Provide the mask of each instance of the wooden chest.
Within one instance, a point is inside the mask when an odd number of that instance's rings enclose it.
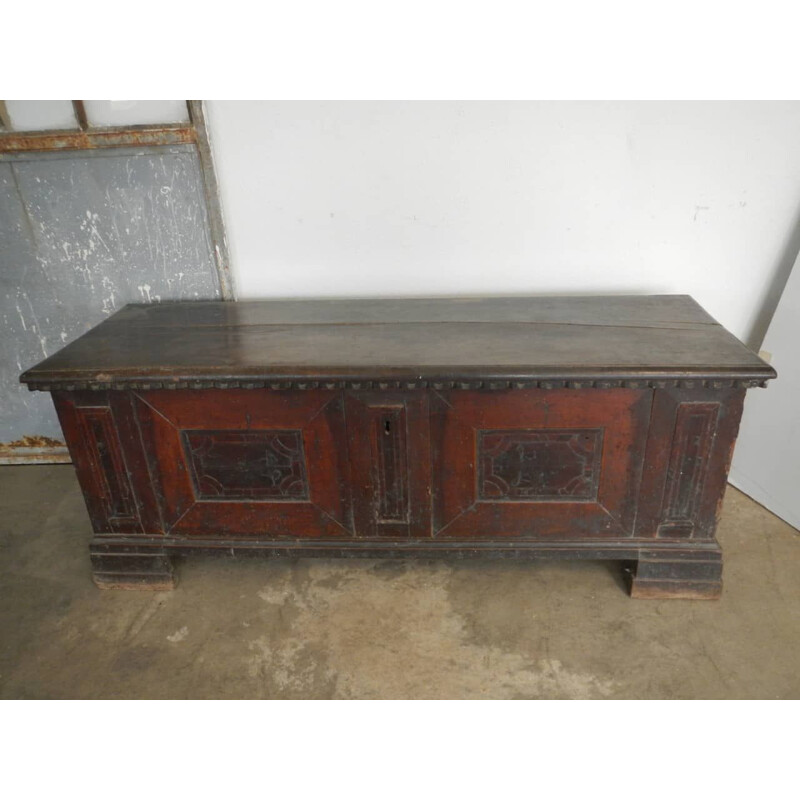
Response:
[[[721,589],[722,558],[715,531],[746,388],[762,385],[776,373],[686,296],[164,303],[128,306],[21,377],[31,390],[51,391],[95,531],[90,550],[97,585],[161,589],[173,586],[172,555],[196,551],[241,554],[340,556],[453,556],[610,559],[631,562],[633,596],[717,597]]]

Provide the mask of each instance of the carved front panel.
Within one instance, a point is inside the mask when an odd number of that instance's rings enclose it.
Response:
[[[291,538],[346,538],[353,535],[349,495],[349,469],[342,393],[334,391],[268,392],[241,390],[141,391],[133,396],[136,419],[145,450],[152,454],[150,469],[157,487],[166,531],[175,536]]]
[[[652,393],[624,388],[595,391],[521,389],[513,392],[473,392],[465,390],[433,394],[432,427],[434,483],[433,500],[433,526],[438,538],[481,538],[498,537],[579,539],[586,536],[627,537],[632,535]]]
[[[302,440],[302,432],[298,430],[216,431],[197,430],[183,432],[184,443],[198,499],[209,500],[223,499],[280,500],[307,499],[309,494]]]
[[[520,430],[480,431],[478,440],[479,464],[479,498],[487,500],[534,501],[566,501],[596,500],[603,438],[601,429],[579,430]]]

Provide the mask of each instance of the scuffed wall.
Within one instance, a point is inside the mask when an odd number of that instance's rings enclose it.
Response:
[[[0,462],[14,459],[10,455],[24,446],[51,446],[62,437],[48,394],[31,393],[17,382],[20,373],[74,339],[129,302],[157,302],[168,299],[196,300],[221,297],[210,238],[199,163],[195,146],[0,156],[0,316],[3,334],[0,338]]]

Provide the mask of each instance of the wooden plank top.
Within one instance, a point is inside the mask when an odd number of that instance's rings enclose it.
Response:
[[[438,299],[356,299],[232,302],[194,302],[129,305],[20,377],[32,389],[63,388],[70,385],[98,388],[153,383],[213,386],[238,381],[280,383],[323,381],[475,382],[576,381],[741,380],[755,385],[776,376],[775,371],[706,313],[691,297],[684,295],[651,296],[521,297]]]

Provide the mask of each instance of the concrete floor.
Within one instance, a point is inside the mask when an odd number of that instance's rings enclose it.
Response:
[[[100,591],[91,583],[87,547],[91,528],[71,466],[0,467],[0,698],[800,698],[800,535],[730,486],[718,535],[725,550],[725,589],[719,602],[630,600],[624,591],[619,566],[602,563],[409,562],[190,558],[180,563],[178,590],[168,593]]]

